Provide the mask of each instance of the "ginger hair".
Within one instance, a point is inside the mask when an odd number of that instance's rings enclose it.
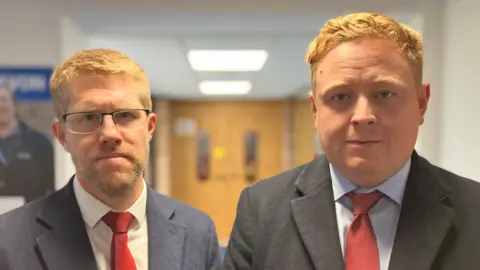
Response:
[[[112,75],[119,75],[126,76],[143,86],[142,90],[139,94],[140,101],[145,109],[152,110],[152,103],[148,77],[142,68],[134,61],[129,57],[121,52],[109,49],[90,49],[77,52],[61,63],[59,67],[55,69],[50,80],[50,90],[52,97],[56,116],[59,120],[64,113],[65,115],[69,102],[69,95],[68,87],[71,82],[80,75],[95,76],[104,77]]]
[[[420,34],[410,27],[384,15],[373,13],[354,13],[345,16],[341,16],[327,21],[315,39],[309,44],[307,55],[307,61],[310,66],[311,76],[312,90],[315,91],[315,75],[317,71],[319,63],[324,59],[329,52],[342,43],[365,38],[377,38],[390,40],[396,43],[400,51],[411,67],[417,85],[421,85],[422,81],[423,58],[422,53],[423,46]]]

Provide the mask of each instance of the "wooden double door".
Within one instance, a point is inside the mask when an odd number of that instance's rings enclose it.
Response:
[[[245,138],[247,133],[256,134],[256,179],[263,179],[284,171],[284,155],[285,103],[281,101],[223,102],[171,102],[170,109],[172,123],[171,146],[171,196],[181,201],[185,202],[206,212],[213,218],[221,244],[225,244],[230,234],[236,214],[236,209],[241,190],[253,183],[248,180],[245,162],[246,149]],[[200,177],[202,173],[198,169],[199,155],[204,151],[199,144],[199,136],[208,136],[202,139],[209,144],[208,177],[204,179]],[[184,130],[178,125],[185,125]]]

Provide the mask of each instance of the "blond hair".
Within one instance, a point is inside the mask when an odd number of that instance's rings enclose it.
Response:
[[[129,57],[121,52],[109,49],[88,49],[76,53],[64,61],[54,72],[50,81],[50,91],[52,96],[56,117],[60,120],[62,115],[66,112],[69,103],[68,84],[80,75],[97,76],[120,75],[128,76],[136,82],[141,84],[143,89],[139,96],[141,104],[148,110],[152,110],[152,104],[150,92],[149,81],[143,69]]]
[[[422,52],[422,41],[420,36],[415,30],[384,15],[373,13],[355,13],[344,16],[341,16],[330,20],[326,23],[317,36],[309,45],[307,55],[307,61],[310,65],[311,72],[312,90],[315,91],[315,75],[319,64],[331,50],[344,42],[362,38],[380,38],[390,40],[397,44],[401,52],[410,65],[417,84],[422,84],[422,78],[423,61]]]

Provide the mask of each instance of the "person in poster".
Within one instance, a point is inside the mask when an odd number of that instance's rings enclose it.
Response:
[[[15,94],[13,90],[5,83],[0,86],[0,196],[19,196],[24,198],[25,202],[28,202],[53,192],[54,188],[54,166],[53,147],[49,138],[44,134],[27,125],[24,121],[17,116]]]

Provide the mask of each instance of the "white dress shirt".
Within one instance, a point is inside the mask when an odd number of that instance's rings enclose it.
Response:
[[[377,190],[385,194],[376,205],[369,211],[369,215],[376,237],[379,254],[380,266],[380,270],[387,270],[388,268],[392,251],[404,193],[408,175],[410,170],[410,166],[411,160],[408,160],[404,166],[396,173],[387,180],[377,187],[370,189],[360,189],[348,180],[337,170],[330,164],[330,171],[332,179],[332,184],[335,202],[336,215],[338,228],[342,251],[344,253],[347,232],[353,220],[353,202],[346,194],[352,191],[359,193],[368,193]]]
[[[112,209],[91,195],[79,184],[76,178],[74,180],[74,188],[76,199],[79,205],[97,264],[98,270],[111,270],[110,265],[110,258],[111,242],[113,234],[111,229],[100,219]],[[134,217],[132,224],[128,232],[128,247],[135,261],[138,270],[148,269],[148,235],[146,215],[146,204],[147,200],[146,187],[145,181],[141,195],[138,199],[127,211],[131,213]]]

